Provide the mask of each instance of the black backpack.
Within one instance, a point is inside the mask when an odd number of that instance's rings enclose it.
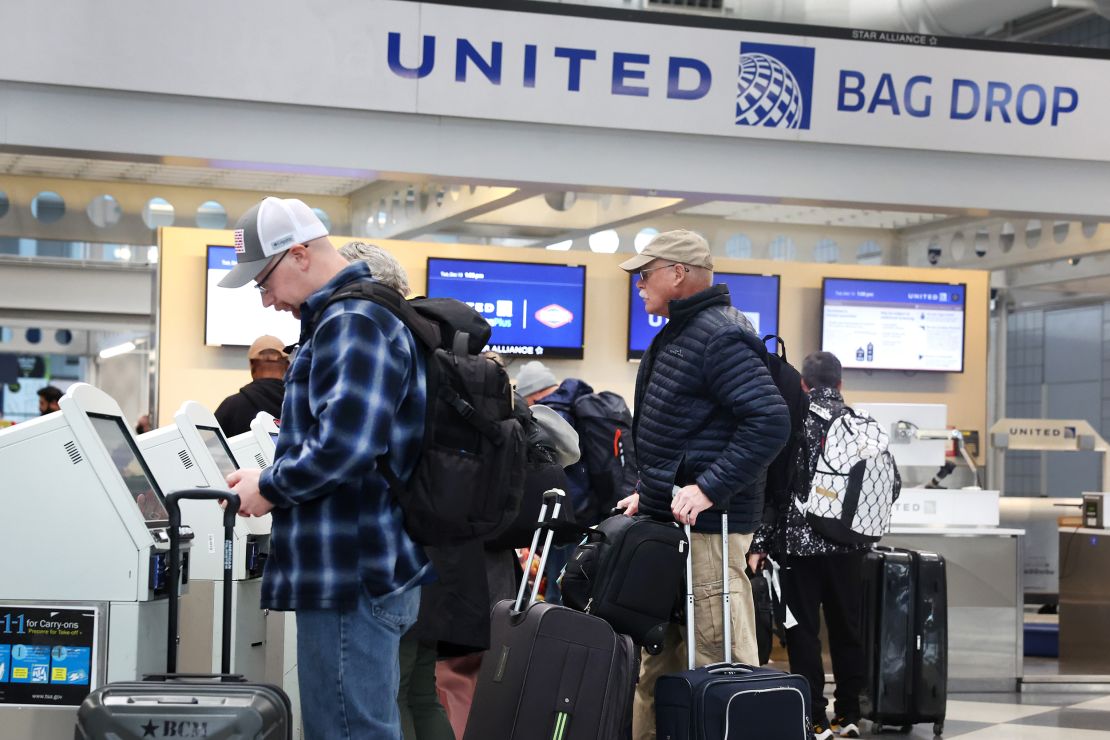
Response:
[[[685,532],[676,522],[662,522],[645,515],[630,517],[616,513],[593,528],[584,530],[585,537],[565,566],[560,585],[564,605],[605,619],[619,633],[626,634],[653,655],[662,651],[665,632],[683,585],[689,546]]]
[[[391,310],[408,328],[426,357],[427,403],[423,445],[415,470],[407,481],[400,481],[393,472],[386,454],[377,463],[403,513],[406,530],[418,545],[445,546],[494,537],[515,520],[523,490],[525,459],[525,434],[512,412],[512,387],[503,365],[482,353],[492,332],[487,320],[467,305],[451,298],[416,298],[406,301],[398,292],[376,281],[361,279],[341,286],[327,301],[301,335],[302,344],[314,331],[316,322],[329,305],[351,298],[369,300]]]
[[[566,490],[567,477],[548,438],[533,416],[525,400],[518,394],[514,394],[514,415],[520,423],[526,440],[526,458],[523,494],[517,515],[512,523],[501,533],[485,541],[485,550],[496,551],[529,547],[535,531],[545,492],[554,489]],[[581,539],[577,530],[556,530],[554,538],[555,545],[575,544]],[[558,520],[566,522],[574,522],[574,514],[570,506],[561,506]]]
[[[609,512],[620,499],[632,493],[637,482],[635,448],[632,433],[632,415],[624,399],[616,392],[602,391],[581,396],[574,401],[573,412],[583,462],[589,478],[591,502],[590,523],[597,522]]]
[[[766,335],[761,341],[753,335],[750,342],[763,359],[774,382],[789,410],[791,431],[786,445],[767,467],[763,522],[772,525],[792,502],[793,498],[804,499],[808,490],[808,459],[805,435],[805,421],[809,407],[809,397],[802,389],[800,372],[788,362],[784,340],[775,335]],[[776,339],[778,350],[772,354],[766,350],[766,341]]]

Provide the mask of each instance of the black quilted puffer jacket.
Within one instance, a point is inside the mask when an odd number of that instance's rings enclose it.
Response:
[[[657,336],[643,358],[637,375],[634,431],[640,480],[640,510],[669,521],[672,486],[696,483],[714,503],[714,509],[699,514],[694,531],[720,532],[720,511],[727,509],[731,533],[752,533],[761,521],[766,468],[786,442],[790,431],[789,412],[759,353],[760,340],[743,327],[751,325],[732,305],[726,285],[717,285],[690,297],[670,303],[670,321]]]

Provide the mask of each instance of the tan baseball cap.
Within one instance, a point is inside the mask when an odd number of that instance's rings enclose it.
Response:
[[[620,268],[631,273],[639,270],[655,259],[661,259],[690,266],[695,266],[713,270],[713,262],[708,243],[702,236],[689,230],[680,229],[664,232],[656,235],[640,254],[620,264]]]
[[[248,360],[257,360],[265,350],[272,350],[278,352],[283,358],[287,358],[288,356],[284,349],[285,343],[277,337],[270,335],[263,335],[254,341],[251,345],[248,351]]]

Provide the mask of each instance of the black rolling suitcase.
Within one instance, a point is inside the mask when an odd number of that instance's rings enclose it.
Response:
[[[861,702],[862,715],[875,723],[875,731],[881,731],[885,725],[908,731],[913,724],[932,722],[935,736],[942,734],[946,710],[947,678],[947,607],[945,561],[939,554],[877,546],[865,556],[863,566],[863,630],[867,675]]]
[[[169,514],[170,546],[169,635],[167,649],[167,673],[145,676],[143,681],[111,683],[92,692],[78,709],[75,740],[139,740],[152,737],[206,737],[248,740],[293,740],[290,700],[281,689],[273,685],[246,682],[242,676],[230,674],[231,570],[233,527],[239,504],[238,496],[229,492],[206,489],[173,492],[165,497]],[[221,674],[176,674],[179,576],[180,570],[180,499],[225,500],[227,504],[224,515],[225,542]]]
[[[689,671],[659,677],[655,689],[656,736],[659,740],[812,740],[810,717],[810,689],[804,677],[764,668],[731,662],[730,618],[724,618],[725,661],[695,669],[694,620],[694,598],[692,590],[692,564],[688,559],[686,579],[686,626]],[[722,515],[723,564],[723,614],[729,614],[730,595],[728,558],[727,517]]]
[[[615,633],[609,624],[597,617],[568,608],[535,601],[540,578],[536,578],[527,607],[522,610],[527,578],[522,582],[516,601],[502,601],[493,608],[490,649],[483,659],[463,740],[616,740],[630,727],[632,697],[638,674],[639,652],[629,637]],[[566,496],[555,489],[546,493],[530,552],[534,553],[549,510],[555,520]],[[543,573],[554,532],[549,528],[538,572]]]

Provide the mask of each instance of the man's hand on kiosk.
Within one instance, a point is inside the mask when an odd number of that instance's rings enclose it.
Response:
[[[699,513],[712,507],[713,503],[702,491],[698,485],[692,484],[678,489],[672,500],[672,511],[675,521],[681,524],[695,524]]]
[[[240,501],[239,516],[263,516],[268,514],[275,506],[261,495],[259,487],[260,469],[250,468],[235,471],[229,474],[226,480],[231,491],[239,496]]]

